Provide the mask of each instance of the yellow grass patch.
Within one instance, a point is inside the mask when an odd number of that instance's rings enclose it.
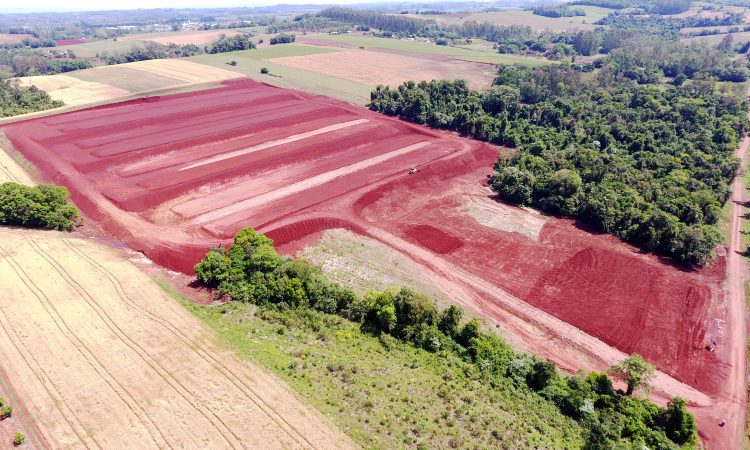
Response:
[[[185,45],[190,44],[199,45],[204,45],[217,40],[223,35],[231,37],[242,33],[233,30],[198,30],[194,31],[184,31],[160,33],[152,33],[129,35],[119,39],[123,41],[150,41],[165,45],[172,44]]]
[[[215,335],[118,252],[95,241],[73,238],[61,233],[0,228],[0,285],[0,369],[10,385],[10,402],[24,410],[22,414],[30,441],[40,448],[348,448],[353,444],[321,415],[298,398],[281,381],[218,346]]]
[[[435,55],[412,56],[384,51],[377,51],[352,49],[335,52],[276,58],[270,61],[290,67],[312,71],[370,85],[381,84],[395,86],[410,80],[419,81],[423,80],[463,78],[474,88],[483,89],[491,85],[494,75],[494,66],[487,64],[462,61]]]

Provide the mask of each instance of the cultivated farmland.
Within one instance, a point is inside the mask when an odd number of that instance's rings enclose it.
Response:
[[[124,42],[133,41],[143,42],[148,41],[166,45],[171,44],[176,44],[181,45],[192,44],[201,46],[217,40],[222,36],[231,37],[241,33],[235,30],[223,30],[197,30],[169,32],[138,34],[134,34],[123,36],[119,40]]]
[[[110,101],[114,99],[133,96],[151,91],[178,88],[220,81],[237,77],[236,73],[222,69],[178,59],[162,59],[99,67],[62,74],[47,76],[30,76],[17,79],[21,86],[33,85],[48,92],[53,99],[62,101],[68,106],[77,106]]]
[[[0,341],[0,380],[27,429],[30,443],[39,448],[350,448],[350,441],[276,379],[217,346],[216,337],[137,268],[107,246],[85,239],[65,238],[57,233],[0,229]],[[45,273],[43,284],[38,281],[37,273]]]
[[[593,236],[572,223],[495,202],[485,184],[498,151],[488,145],[419,127],[329,99],[276,88],[245,79],[225,82],[221,88],[133,101],[16,123],[2,127],[11,142],[39,167],[45,177],[68,185],[78,207],[131,247],[172,269],[189,273],[211,244],[226,243],[241,228],[252,226],[275,240],[282,251],[295,254],[325,229],[343,228],[396,249],[420,266],[431,283],[468,308],[501,324],[539,355],[548,356],[566,368],[603,368],[637,351],[661,368],[654,383],[658,392],[682,396],[696,405],[709,405],[713,396],[721,395],[727,375],[727,345],[712,353],[703,349],[713,338],[722,343],[726,331],[717,324],[726,319],[721,286],[724,272],[723,257],[709,270],[684,273],[609,236]]]

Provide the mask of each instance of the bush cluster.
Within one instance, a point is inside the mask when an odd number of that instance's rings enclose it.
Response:
[[[267,308],[310,308],[325,313],[338,315],[361,324],[363,329],[379,335],[384,347],[392,347],[395,339],[434,353],[453,352],[472,364],[478,376],[499,387],[511,382],[531,395],[539,395],[584,427],[590,448],[609,448],[615,445],[646,445],[652,448],[669,448],[695,441],[695,418],[686,410],[684,401],[677,398],[666,408],[660,408],[652,403],[613,389],[611,380],[605,374],[593,373],[587,375],[566,376],[559,373],[551,362],[516,352],[495,334],[483,332],[477,318],[463,323],[462,310],[453,305],[440,312],[431,298],[406,288],[371,291],[359,296],[353,291],[328,280],[319,268],[304,260],[289,259],[279,256],[273,248],[273,241],[249,228],[240,231],[229,248],[213,248],[195,268],[198,281],[216,290],[217,295],[239,301],[251,302]],[[640,382],[640,378],[632,382],[634,387]]]
[[[0,224],[37,228],[61,230],[72,230],[81,218],[76,208],[68,202],[69,193],[66,187],[43,184],[34,187],[8,182],[0,185]]]
[[[281,33],[276,36],[272,37],[269,41],[270,45],[275,45],[280,44],[291,43],[295,42],[296,38],[297,37],[293,34],[289,34]]]

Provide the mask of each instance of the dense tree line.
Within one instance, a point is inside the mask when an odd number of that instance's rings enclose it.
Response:
[[[657,15],[640,15],[632,13],[626,14],[615,12],[597,21],[597,25],[606,25],[612,28],[626,29],[637,31],[642,34],[654,35],[673,40],[680,38],[680,30],[685,28],[706,27],[727,26],[740,24],[744,22],[744,17],[738,13],[731,13],[721,16],[711,17],[693,16],[682,18],[665,17]]]
[[[272,37],[269,42],[270,42],[270,45],[275,45],[280,44],[291,43],[295,42],[296,38],[297,37],[293,34],[289,34],[281,33],[276,36]]]
[[[643,84],[660,82],[664,76],[673,78],[673,83],[680,84],[688,79],[714,76],[720,81],[743,82],[748,79],[748,70],[741,61],[727,58],[725,49],[698,42],[664,42],[641,37],[631,39],[618,48],[611,51],[608,56],[597,63],[612,72]]]
[[[39,89],[34,86],[26,87],[20,87],[8,81],[0,80],[0,117],[6,117],[33,112],[49,109],[64,105],[59,101],[52,100],[46,92]]]
[[[94,66],[89,61],[80,59],[60,58],[53,58],[47,55],[33,52],[12,52],[8,55],[10,59],[8,64],[14,76],[45,75],[49,75],[90,68]],[[6,61],[5,55],[0,54],[0,61]]]
[[[0,184],[0,224],[37,228],[61,230],[72,230],[80,219],[80,215],[75,207],[68,203],[69,193],[65,187],[44,184],[32,187],[10,182]]]
[[[436,39],[441,38],[453,39],[468,38],[481,38],[493,42],[497,42],[503,39],[510,38],[527,39],[533,35],[531,27],[518,25],[504,26],[497,25],[487,22],[479,23],[475,21],[467,21],[462,24],[438,25],[432,20],[417,19],[409,17],[384,14],[379,12],[372,11],[356,10],[351,8],[333,7],[321,11],[319,15],[339,22],[365,26],[375,28],[387,32],[389,36],[397,35],[402,36],[416,36]]]
[[[553,18],[567,17],[582,16],[586,16],[585,10],[572,8],[566,5],[542,5],[532,8],[532,14]]]
[[[689,10],[693,0],[577,0],[571,3],[573,5],[584,5],[597,6],[605,8],[617,9],[634,8],[641,9],[645,12],[664,15],[673,14],[678,14]]]
[[[370,27],[393,32],[415,34],[430,22],[430,21],[397,15],[389,15],[374,11],[360,10],[351,8],[337,7],[330,7],[321,11],[319,15],[336,21],[357,24],[366,25]]]
[[[256,48],[256,44],[251,41],[252,34],[244,33],[229,37],[223,35],[217,40],[203,47],[192,44],[181,45],[175,44],[164,45],[152,42],[148,42],[141,46],[135,46],[128,52],[117,53],[113,55],[102,55],[103,59],[109,64],[119,64],[140,61],[158,59],[186,57],[197,55],[203,53],[208,53],[212,54],[252,49]]]
[[[105,54],[101,56],[109,65],[120,64],[148,60],[169,58],[184,57],[196,55],[201,53],[205,50],[193,44],[181,45],[174,44],[164,45],[153,42],[147,42],[143,45],[134,45],[129,52],[119,52],[109,56]]]
[[[502,198],[513,203],[532,205],[548,212],[577,218],[594,227],[652,251],[671,256],[684,263],[701,265],[709,261],[721,237],[716,226],[722,206],[729,197],[728,184],[736,174],[738,162],[734,155],[739,137],[746,129],[747,104],[740,91],[720,91],[713,81],[696,81],[666,89],[634,83],[606,67],[593,79],[584,81],[579,72],[563,65],[533,69],[522,67],[501,67],[491,92],[471,91],[464,81],[407,82],[395,89],[379,86],[371,95],[370,109],[437,128],[454,130],[471,137],[518,149],[511,159],[501,158],[496,165],[492,185]]]
[[[213,42],[206,48],[206,52],[212,54],[251,49],[255,49],[255,45],[251,40],[252,34],[245,33],[229,37],[222,35],[218,40]]]
[[[213,248],[195,268],[198,281],[216,290],[216,294],[237,301],[251,302],[265,308],[309,308],[329,314],[335,314],[361,324],[362,328],[378,335],[383,345],[388,346],[390,341],[397,340],[433,352],[454,352],[476,368],[477,373],[494,386],[514,386],[549,402],[582,427],[589,448],[610,448],[614,446],[644,446],[667,449],[696,441],[695,418],[687,411],[684,399],[675,398],[665,409],[631,395],[646,379],[653,368],[638,357],[628,359],[613,367],[612,374],[627,383],[628,392],[614,390],[611,379],[602,373],[570,376],[560,374],[551,362],[517,352],[495,334],[483,332],[477,318],[464,323],[461,309],[452,306],[440,311],[431,298],[403,287],[369,292],[361,296],[352,291],[328,280],[319,268],[306,261],[284,258],[276,253],[271,240],[247,227],[238,233],[229,249]]]
[[[293,21],[277,21],[268,25],[266,31],[269,34],[275,34],[287,31],[312,32],[326,31],[346,26],[343,22],[337,21],[318,15],[307,14],[295,17]]]

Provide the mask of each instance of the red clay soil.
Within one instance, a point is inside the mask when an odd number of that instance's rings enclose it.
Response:
[[[530,213],[492,202],[485,181],[499,152],[489,145],[420,127],[330,99],[273,87],[245,79],[231,81],[216,89],[142,99],[10,124],[1,128],[13,144],[40,169],[46,179],[68,186],[77,205],[110,233],[165,267],[188,273],[211,245],[228,242],[236,231],[250,225],[274,238],[281,251],[291,253],[326,229],[343,228],[381,240],[434,271],[437,283],[467,292],[479,311],[505,325],[510,314],[537,326],[535,334],[515,328],[529,342],[529,348],[570,368],[602,369],[622,352],[641,354],[666,374],[664,392],[694,392],[694,404],[723,395],[729,369],[724,290],[725,257],[704,271],[683,271],[606,235],[595,235],[576,227],[572,221],[545,217],[537,238],[517,231],[483,225],[466,212],[467,201],[477,199],[518,215]],[[599,362],[583,363],[568,347]],[[570,328],[565,333],[547,325],[555,320]],[[713,338],[719,343],[714,353],[704,349]],[[508,309],[513,300],[527,306]]]

